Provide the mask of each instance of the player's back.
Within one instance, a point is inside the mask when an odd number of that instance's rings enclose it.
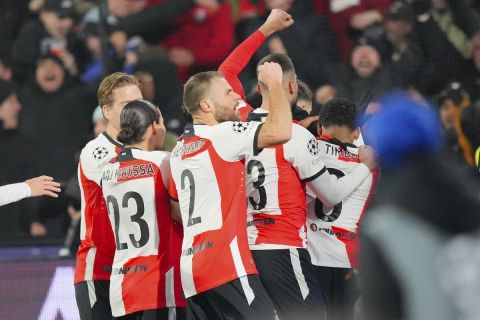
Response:
[[[150,152],[130,148],[126,148],[103,169],[102,187],[115,237],[116,248],[111,278],[110,291],[110,298],[113,315],[117,317],[143,310],[180,306],[184,306],[185,302],[181,297],[179,278],[179,250],[174,251],[170,248],[180,248],[177,244],[173,243],[174,222],[170,217],[168,188],[170,172],[169,161],[170,156],[169,152],[155,151]]]
[[[264,149],[259,155],[247,158],[246,167],[246,180],[248,204],[248,235],[251,249],[261,249],[306,248],[306,217],[305,182],[320,172],[324,164],[316,159],[318,158],[315,138],[304,128],[296,124],[292,124],[292,138],[285,144],[278,146]]]
[[[376,182],[378,173],[375,169],[360,185],[359,187],[340,203],[331,208],[325,207],[320,200],[315,197],[312,191],[307,188],[307,218],[308,228],[307,232],[308,246],[313,265],[343,268],[357,268],[358,238],[358,226],[371,198]],[[359,165],[358,148],[352,144],[345,144],[336,139],[329,136],[321,136],[318,141],[318,150],[321,158],[327,167],[329,172],[340,178],[350,173]]]
[[[249,250],[245,227],[246,223],[246,212],[243,155],[256,153],[256,142],[255,138],[258,134],[259,124],[232,122],[224,122],[215,126],[199,125],[187,125],[183,139],[178,142],[172,153],[171,165],[174,184],[171,188],[171,195],[175,193],[180,204],[184,230],[181,262],[183,287],[187,298],[246,275],[257,273]]]
[[[74,281],[76,283],[88,280],[109,280],[115,249],[115,243],[108,216],[107,210],[103,196],[100,183],[104,166],[120,151],[121,145],[106,134],[102,133],[93,140],[88,143],[81,152],[78,171],[78,176],[81,194],[81,208],[80,245],[77,254],[77,260]]]

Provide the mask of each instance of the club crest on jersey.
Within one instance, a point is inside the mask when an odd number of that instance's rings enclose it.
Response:
[[[312,138],[308,141],[307,147],[308,151],[313,155],[315,156],[318,155],[319,151],[318,143],[317,143],[316,139]]]
[[[107,156],[109,152],[108,151],[105,147],[101,146],[94,149],[92,155],[93,153],[93,157],[97,160],[101,160]]]
[[[234,132],[238,133],[242,133],[246,132],[249,127],[249,123],[247,122],[233,122],[232,124],[232,128]]]

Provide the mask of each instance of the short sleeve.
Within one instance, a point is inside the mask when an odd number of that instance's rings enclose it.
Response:
[[[256,156],[261,150],[258,149],[258,136],[263,123],[257,122],[233,122],[227,121],[216,126],[215,139],[213,139],[214,147],[217,153],[226,161],[237,161],[251,155]]]
[[[171,177],[170,158],[170,153],[165,151],[160,151],[160,152],[162,156],[158,164],[158,165],[160,169],[163,182],[166,189],[169,189],[170,181]]]
[[[292,139],[284,145],[284,153],[285,159],[291,163],[295,168],[301,180],[306,182],[315,179],[326,171],[325,163],[320,159],[320,152],[318,143],[315,137],[306,129],[296,124],[293,124],[292,131]]]

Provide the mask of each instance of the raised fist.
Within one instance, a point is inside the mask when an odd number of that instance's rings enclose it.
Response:
[[[265,63],[259,66],[258,69],[258,81],[268,86],[273,83],[282,83],[283,75],[281,67],[278,63],[270,62],[265,62]]]
[[[278,9],[273,9],[265,22],[259,29],[267,37],[274,33],[285,29],[293,25],[294,21],[291,15],[282,10]]]

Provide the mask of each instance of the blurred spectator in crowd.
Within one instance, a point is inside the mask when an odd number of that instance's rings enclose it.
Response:
[[[476,153],[478,148],[480,147],[480,101],[477,101],[476,103],[467,108],[464,108],[461,113],[461,122],[460,120],[462,131],[470,144],[475,153],[475,157],[477,157]],[[478,161],[479,160],[475,159],[476,166],[478,166]]]
[[[468,71],[469,66],[468,61],[471,54],[470,43],[469,39],[480,28],[480,19],[478,15],[469,5],[467,0],[417,0],[412,3],[416,11],[417,21],[414,34],[425,55],[427,65],[422,69],[422,77],[418,80],[418,85],[421,92],[430,96],[437,93],[451,81],[457,81],[464,78]]]
[[[335,88],[337,97],[345,98],[354,102],[364,91],[368,90],[372,94],[374,99],[386,92],[396,87],[396,84],[389,64],[385,65],[382,62],[379,47],[379,42],[366,37],[361,37],[354,44],[351,52],[350,65],[348,68],[341,66],[337,72],[331,74],[333,87]],[[363,115],[366,105],[359,109],[359,114]]]
[[[288,54],[294,63],[298,77],[305,81],[309,86],[315,90],[320,86],[326,84],[328,81],[329,66],[339,62],[338,50],[335,44],[335,36],[328,22],[325,18],[315,14],[313,6],[312,0],[265,0],[267,9],[280,9],[288,13],[293,17],[295,22],[292,27],[277,33],[273,36],[269,38],[256,55],[256,60],[270,53],[277,53]],[[242,30],[240,30],[242,37],[248,35],[265,21],[265,16],[246,19],[242,22]],[[253,77],[254,73],[249,76]]]
[[[384,31],[382,37],[384,52],[382,52],[383,60],[387,63],[391,63],[392,74],[397,84],[403,88],[406,88],[415,84],[424,62],[422,51],[412,38],[412,31],[414,26],[415,18],[413,11],[409,4],[400,0],[396,0],[385,13],[383,27]]]
[[[467,93],[458,82],[452,82],[447,88],[442,91],[438,100],[438,104],[441,123],[444,130],[446,149],[447,154],[469,165],[474,165],[474,151],[472,145],[463,132],[461,124],[461,116],[463,109],[470,109],[470,101]]]
[[[315,0],[316,9],[319,14],[327,17],[335,33],[342,60],[346,64],[348,63],[352,40],[358,37],[360,33],[368,27],[376,23],[381,23],[383,18],[382,13],[389,8],[392,0],[327,0]]]
[[[462,82],[465,88],[468,92],[470,96],[472,102],[477,102],[480,98],[480,30],[474,34],[471,40],[472,59],[471,60],[466,77],[464,78]]]
[[[3,150],[0,154],[0,185],[3,185],[24,180],[39,174],[37,157],[38,157],[37,151],[34,144],[17,131],[19,121],[18,117],[21,107],[11,83],[0,79],[0,144]],[[20,230],[21,225],[25,227],[25,221],[29,221],[29,215],[36,210],[36,199],[29,199],[14,203],[0,207],[0,214],[3,222],[0,226],[0,234],[4,237],[15,236],[22,232]]]
[[[61,182],[71,176],[76,170],[73,154],[82,148],[90,132],[90,114],[96,103],[95,88],[82,87],[69,79],[60,58],[51,54],[39,58],[35,72],[35,79],[26,83],[22,88],[19,96],[23,106],[20,118],[20,132],[33,141],[40,148],[39,152],[35,158],[42,172],[53,177]]]
[[[0,53],[9,53],[20,28],[23,23],[30,18],[28,7],[28,0],[17,0],[15,1],[0,1],[0,24],[2,27],[2,32],[0,32]]]
[[[87,54],[84,44],[73,30],[75,23],[76,13],[74,9],[72,0],[46,0],[40,10],[38,19],[31,20],[24,24],[12,48],[12,56],[14,64],[14,77],[22,82],[35,68],[35,62],[41,55],[49,53],[56,55],[63,61],[65,68],[71,76],[77,76],[80,70],[82,70]]]
[[[367,214],[361,229],[360,273],[363,313],[362,319],[376,320],[395,319],[409,319],[413,320],[430,319],[450,320],[455,319],[475,319],[478,314],[478,286],[480,274],[477,270],[479,255],[478,246],[479,242],[478,233],[480,225],[478,194],[479,186],[468,176],[457,170],[451,165],[447,166],[438,160],[441,143],[440,125],[437,117],[430,107],[425,107],[405,95],[396,94],[383,101],[383,109],[371,119],[367,134],[378,154],[383,171],[377,194],[377,206]]]
[[[160,41],[160,45],[164,48],[168,50],[169,59],[176,65],[179,70],[180,79],[185,81],[189,74],[201,70],[209,70],[217,67],[228,54],[232,48],[234,33],[234,27],[231,15],[231,10],[230,5],[226,2],[218,2],[218,7],[213,7],[197,6],[175,21],[172,27],[165,29],[165,37]],[[159,4],[166,1],[160,0]]]
[[[13,77],[13,72],[11,66],[11,60],[9,55],[4,53],[0,53],[0,79],[3,80],[7,81],[11,81]]]

